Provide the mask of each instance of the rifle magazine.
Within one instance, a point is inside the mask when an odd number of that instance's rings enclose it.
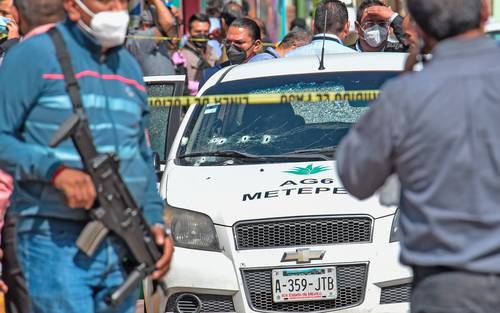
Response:
[[[109,233],[109,229],[104,226],[100,221],[92,221],[87,224],[80,234],[78,238],[76,243],[79,249],[83,252],[90,257],[95,253],[100,244],[107,235]]]

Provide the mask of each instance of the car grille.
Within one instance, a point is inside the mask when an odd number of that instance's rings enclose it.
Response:
[[[388,304],[395,303],[410,302],[411,296],[412,287],[411,283],[406,283],[408,284],[404,284],[387,287],[382,287],[381,293],[380,304]]]
[[[234,226],[237,248],[242,249],[268,248],[298,246],[330,245],[334,244],[371,242],[372,230],[372,218],[365,216],[357,217],[330,217],[308,218],[295,218],[292,220],[279,220],[257,221],[240,222]]]
[[[243,279],[248,299],[252,308],[257,311],[266,312],[314,312],[339,309],[360,305],[363,301],[366,287],[367,264],[356,264],[352,265],[342,265],[336,266],[337,284],[338,295],[336,299],[331,300],[299,302],[277,303],[273,303],[272,286],[272,269],[247,270],[242,270]]]
[[[168,313],[181,311],[181,313],[196,312],[204,313],[205,312],[235,312],[232,296],[218,295],[196,294],[192,294],[200,300],[201,304],[201,309],[199,309],[200,302],[194,301],[193,297],[188,296],[184,293],[179,293],[171,296],[167,303],[166,312]],[[176,310],[176,305],[181,310]]]

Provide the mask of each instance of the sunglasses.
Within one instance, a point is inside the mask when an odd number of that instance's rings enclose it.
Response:
[[[245,45],[246,42],[242,41],[235,41],[227,40],[227,39],[223,41],[223,44],[226,49],[229,49],[231,45],[237,46],[237,47],[241,48],[241,46]],[[252,47],[255,43],[255,41],[252,41],[251,45]]]

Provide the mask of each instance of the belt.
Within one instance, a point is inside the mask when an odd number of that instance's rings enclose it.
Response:
[[[412,267],[413,271],[413,287],[414,287],[423,280],[428,277],[445,273],[463,271],[465,270],[463,270],[451,267],[445,266],[414,266]]]
[[[413,280],[413,287],[415,287],[422,281],[428,277],[445,273],[455,272],[468,273],[476,275],[492,275],[500,277],[500,273],[490,273],[472,272],[468,270],[446,266],[412,266],[413,271],[414,275]]]

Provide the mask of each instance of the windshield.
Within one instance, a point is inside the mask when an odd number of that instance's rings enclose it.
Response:
[[[301,101],[293,101],[288,103],[278,104],[251,104],[223,105],[215,103],[196,107],[183,136],[177,158],[181,165],[231,165],[252,162],[295,161],[299,158],[310,159],[334,159],[336,147],[352,125],[357,121],[368,108],[368,101],[326,101],[313,103]],[[378,90],[386,80],[395,76],[399,72],[350,72],[292,75],[233,81],[219,84],[208,89],[205,95],[233,94],[254,94],[311,92],[318,93],[359,90]]]

